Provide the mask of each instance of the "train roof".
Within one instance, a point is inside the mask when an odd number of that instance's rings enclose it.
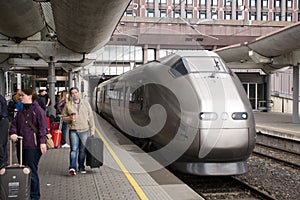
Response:
[[[189,57],[206,56],[219,56],[214,52],[206,50],[187,50],[179,50],[167,56],[163,57],[158,60],[158,62],[164,63],[168,63],[173,62],[178,59],[184,57]]]

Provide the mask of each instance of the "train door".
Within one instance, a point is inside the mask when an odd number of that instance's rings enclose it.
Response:
[[[264,88],[263,84],[255,83],[243,83],[243,86],[245,90],[252,107],[253,110],[258,110],[258,103],[263,99],[264,93]]]

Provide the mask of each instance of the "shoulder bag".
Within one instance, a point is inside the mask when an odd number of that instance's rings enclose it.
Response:
[[[23,108],[23,113],[24,115],[26,120],[34,132],[34,140],[36,147],[37,145],[36,133],[38,133],[37,129],[33,124],[27,115],[27,114],[24,110]],[[54,144],[52,139],[52,135],[48,133],[46,136],[46,145],[47,149],[49,149],[54,148]]]

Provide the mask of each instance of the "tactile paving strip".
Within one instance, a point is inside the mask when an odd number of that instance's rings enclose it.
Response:
[[[68,175],[69,157],[69,149],[52,149],[42,156],[39,166],[39,170],[41,190],[41,200],[93,200],[102,199],[106,200],[129,199],[139,199],[137,195],[121,171],[112,169],[106,166],[102,166],[101,168],[91,169],[87,166],[87,174],[78,174],[75,176]]]

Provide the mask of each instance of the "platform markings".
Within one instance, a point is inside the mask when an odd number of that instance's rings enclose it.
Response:
[[[129,182],[136,192],[138,196],[141,200],[148,200],[147,196],[145,194],[139,185],[128,171],[126,168],[115,153],[107,141],[98,129],[96,127],[96,131],[99,136],[103,142],[105,146],[111,155],[118,165]]]

